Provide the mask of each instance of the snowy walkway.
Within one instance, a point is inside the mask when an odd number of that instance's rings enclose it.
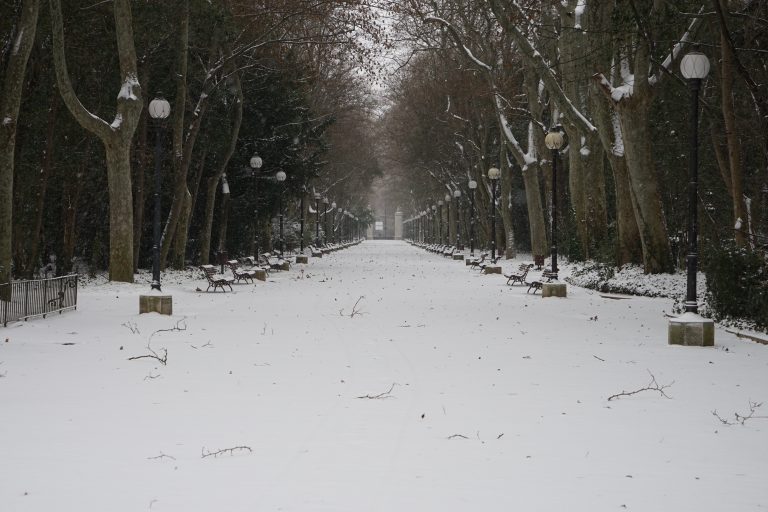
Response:
[[[303,269],[274,275],[269,282],[235,286],[235,293],[197,294],[200,278],[164,287],[173,293],[175,318],[136,314],[143,286],[106,284],[82,289],[79,311],[0,330],[0,437],[0,511],[22,511],[184,511],[419,511],[750,511],[768,507],[768,348],[717,331],[715,349],[671,347],[666,344],[668,299],[607,300],[590,291],[569,287],[569,299],[544,299],[504,285],[501,276],[481,276],[454,262],[398,242],[368,242],[312,262]],[[151,332],[172,327],[184,317],[186,330],[155,333],[150,346],[161,355],[167,349],[166,367],[150,359],[126,360],[146,353]],[[728,421],[763,399],[767,404],[743,425],[724,425],[711,412],[715,410]],[[610,395],[647,386],[651,371],[670,399],[651,391],[607,401]],[[201,456],[232,447],[228,454]]]

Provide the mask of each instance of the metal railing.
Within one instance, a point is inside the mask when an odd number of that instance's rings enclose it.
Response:
[[[4,326],[11,322],[47,315],[56,312],[60,313],[67,310],[76,309],[77,305],[78,278],[77,274],[45,279],[29,280],[0,284],[0,323]]]

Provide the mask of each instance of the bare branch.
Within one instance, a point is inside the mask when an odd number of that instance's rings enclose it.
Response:
[[[243,445],[241,446],[236,446],[228,448],[218,450],[214,451],[207,451],[204,446],[201,450],[201,458],[213,457],[215,458],[219,456],[219,455],[228,454],[231,456],[236,452],[243,451],[253,452],[252,448],[248,446]]]
[[[393,383],[390,388],[386,391],[382,393],[375,395],[369,395],[369,394],[361,396],[355,397],[358,399],[384,399],[392,397],[391,393],[394,387],[398,383]]]
[[[624,396],[631,396],[639,393],[645,391],[655,391],[665,398],[670,399],[670,397],[666,394],[664,390],[670,387],[674,382],[664,385],[659,385],[656,380],[655,376],[649,371],[648,372],[651,377],[651,380],[648,385],[642,388],[632,391],[623,391],[619,393],[609,396],[607,400],[610,401],[617,398]]]

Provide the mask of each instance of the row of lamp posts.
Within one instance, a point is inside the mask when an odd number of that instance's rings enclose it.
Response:
[[[681,73],[688,83],[691,92],[690,123],[690,141],[688,199],[688,253],[686,258],[687,278],[685,312],[695,316],[696,333],[704,331],[703,335],[697,334],[695,340],[684,340],[684,344],[713,344],[713,334],[707,334],[711,322],[698,317],[696,278],[698,263],[698,222],[697,207],[698,185],[698,138],[699,90],[710,69],[709,59],[699,51],[692,51],[683,57],[680,65]],[[156,122],[154,211],[153,226],[153,275],[151,288],[160,291],[161,192],[162,176],[162,148],[163,122],[170,114],[170,103],[161,96],[151,101],[148,108],[149,114]],[[562,147],[564,141],[561,129],[557,126],[546,135],[545,144],[552,153],[551,270],[557,278],[557,154]],[[438,228],[439,238],[442,238],[442,205],[446,206],[446,225],[450,220],[450,194],[446,194],[445,203],[438,201],[441,208],[439,225],[435,226],[436,205],[429,206],[407,221],[412,225],[418,220],[418,235],[423,241],[425,232],[432,230],[431,240],[438,240],[438,235],[433,231]],[[498,183],[501,173],[497,167],[491,167],[487,175],[491,183],[491,235],[490,240],[492,261],[496,259],[496,208]],[[470,192],[470,214],[469,231],[470,254],[474,256],[475,221],[474,192],[477,186],[475,180],[469,180],[468,185]],[[458,209],[461,191],[457,189],[452,193],[457,202],[456,211],[456,246],[460,247],[460,225]],[[320,194],[315,193],[315,210],[316,242],[319,246],[319,210]],[[280,193],[279,219],[280,229],[280,252],[284,252],[282,197]],[[223,208],[229,196],[229,185],[224,174],[222,180]],[[249,161],[253,170],[259,169],[263,163],[261,157],[255,156]],[[325,229],[327,234],[328,198],[323,198]],[[357,217],[339,207],[338,213],[346,216],[348,222]],[[274,177],[279,182],[285,181],[286,173],[281,170]],[[674,319],[670,324],[670,344],[676,324]],[[445,225],[445,241],[449,243],[449,226]],[[303,208],[302,204],[302,247],[303,251]],[[334,202],[331,211],[336,207]]]

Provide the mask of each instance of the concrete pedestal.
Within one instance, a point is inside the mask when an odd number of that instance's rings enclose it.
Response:
[[[500,266],[486,266],[483,270],[483,274],[502,274],[502,267]]]
[[[542,288],[542,298],[553,297],[560,297],[564,298],[567,297],[567,288],[566,283],[543,283]]]
[[[308,256],[304,255],[297,255],[295,258],[296,263],[299,264],[308,264]]]
[[[464,258],[465,257],[461,254],[453,254],[453,260],[463,260]]]
[[[699,315],[694,313],[685,313],[679,317],[670,320],[668,327],[668,344],[673,345],[696,346],[714,346],[714,322]]]
[[[323,257],[323,253],[321,252],[316,252],[312,254],[312,257],[318,258],[322,258]]]
[[[259,270],[255,270],[254,277],[256,279],[262,281],[266,281],[267,275],[266,271],[262,269],[257,269]]]
[[[290,270],[290,263],[286,261],[287,262],[283,262],[280,267],[281,270],[286,271]]]
[[[172,295],[140,295],[140,314],[155,312],[164,315],[172,315]]]
[[[467,257],[469,258],[465,259],[465,265],[468,266],[472,264],[473,257]]]

